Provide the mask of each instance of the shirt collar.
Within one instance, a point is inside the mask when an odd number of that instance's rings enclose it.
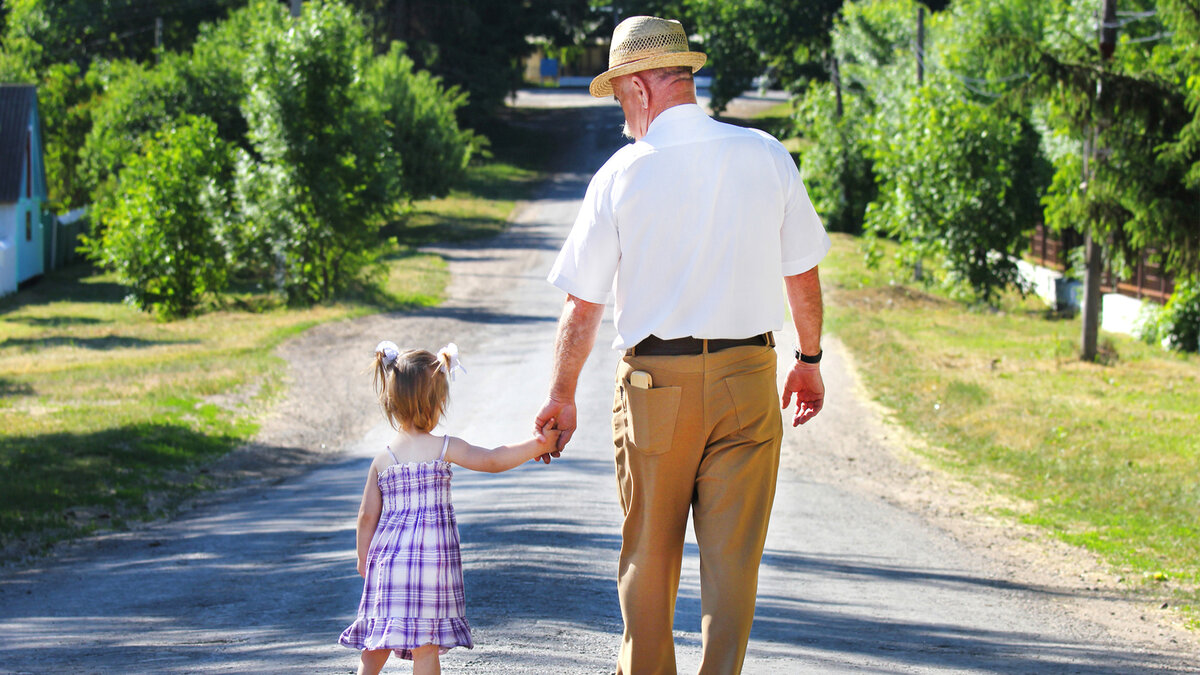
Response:
[[[653,143],[656,132],[663,133],[666,127],[669,127],[675,123],[703,118],[707,119],[709,117],[697,103],[676,105],[661,112],[651,123],[645,135],[642,140]]]

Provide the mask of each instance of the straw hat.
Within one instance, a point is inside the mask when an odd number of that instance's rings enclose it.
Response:
[[[636,16],[625,19],[614,29],[609,57],[609,69],[594,78],[588,88],[594,97],[604,97],[612,95],[611,79],[623,75],[662,67],[689,66],[696,73],[708,59],[704,53],[689,51],[686,34],[680,22],[647,16]]]

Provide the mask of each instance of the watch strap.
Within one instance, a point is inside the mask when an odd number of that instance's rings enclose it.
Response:
[[[823,354],[823,350],[818,351],[818,353],[810,356],[802,353],[799,348],[795,348],[794,351],[795,357],[798,361],[809,364],[820,364]]]

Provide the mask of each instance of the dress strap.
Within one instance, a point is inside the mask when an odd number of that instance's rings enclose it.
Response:
[[[399,464],[398,460],[392,451],[391,452],[390,446],[386,446],[387,451],[388,453],[392,458],[394,463]]]
[[[449,441],[449,436],[445,434],[440,456],[439,454],[439,461],[444,461]]]

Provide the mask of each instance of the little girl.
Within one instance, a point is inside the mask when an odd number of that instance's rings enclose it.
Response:
[[[358,571],[365,581],[356,620],[340,636],[339,643],[362,651],[359,675],[379,673],[391,652],[414,662],[414,675],[441,673],[439,656],[455,646],[474,647],[465,616],[465,599],[455,513],[450,498],[451,462],[475,471],[502,472],[555,449],[558,431],[552,430],[518,444],[488,449],[472,445],[461,439],[430,434],[447,408],[448,381],[460,367],[453,342],[436,355],[424,350],[400,351],[394,343],[383,341],[376,347],[373,382],[386,418],[399,433],[371,464],[358,516],[357,539]]]

